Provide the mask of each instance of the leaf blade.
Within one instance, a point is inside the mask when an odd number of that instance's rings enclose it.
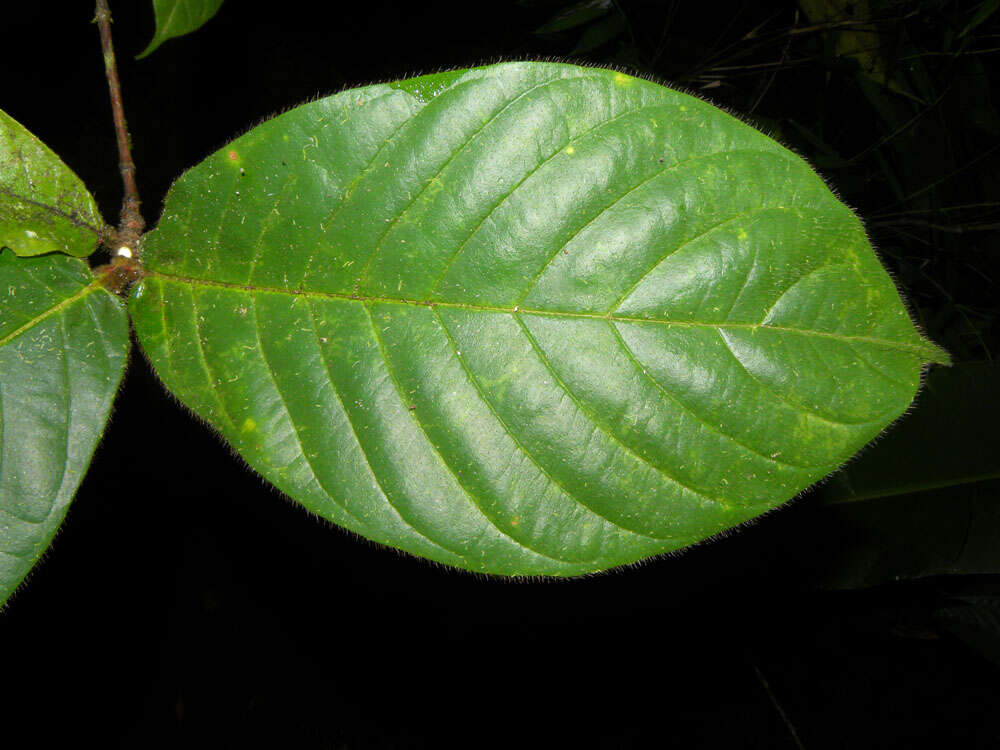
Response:
[[[693,97],[610,71],[531,63],[496,66],[353,90],[294,110],[251,131],[184,175],[172,188],[160,226],[146,240],[146,277],[130,302],[139,339],[168,388],[210,422],[269,481],[313,510],[368,537],[458,567],[503,574],[580,574],[676,549],[737,525],[784,501],[846,460],[906,408],[918,386],[922,363],[943,356],[918,334],[857,221],[804,162],[761,134]],[[352,490],[366,501],[345,518]],[[353,456],[335,469],[329,453]],[[394,517],[394,531],[373,521]],[[816,382],[794,375],[805,367]]]
[[[78,177],[49,149],[23,126],[4,112],[0,110],[0,248],[7,247],[22,257],[54,252],[60,252],[79,257],[89,255],[96,247],[103,223],[94,200]]]
[[[136,58],[142,59],[149,55],[167,40],[191,33],[206,23],[218,12],[223,0],[153,0],[156,28],[153,38],[144,50]]]
[[[128,331],[124,308],[116,298],[94,283],[85,262],[60,255],[20,259],[5,251],[0,258],[0,285],[7,290],[7,300],[0,315],[0,603],[5,602],[48,548],[84,475],[104,426],[127,359]]]

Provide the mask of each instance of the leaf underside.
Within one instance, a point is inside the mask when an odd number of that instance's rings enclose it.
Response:
[[[4,250],[0,256],[0,288],[5,296],[0,312],[0,605],[8,598],[50,544],[84,475],[103,429],[128,355],[128,329],[126,311],[119,300],[94,282],[86,262],[63,255],[21,259]]]
[[[138,55],[136,59],[141,59],[149,55],[167,40],[196,31],[217,13],[224,0],[153,0],[156,28],[153,38],[143,52]]]
[[[162,220],[144,246],[147,275],[130,300],[139,340],[168,388],[223,435],[256,471],[313,512],[379,542],[459,568],[506,575],[574,575],[600,570],[688,546],[780,505],[845,461],[905,410],[917,390],[922,364],[947,357],[918,334],[856,217],[836,199],[805,162],[762,134],[692,96],[611,71],[545,63],[512,63],[351,90],[302,106],[255,128],[182,176],[167,197]]]
[[[95,203],[79,178],[46,146],[13,118],[0,111],[0,248],[7,247],[23,257],[53,252],[61,252],[76,256],[90,255],[98,245],[99,228],[104,225]]]

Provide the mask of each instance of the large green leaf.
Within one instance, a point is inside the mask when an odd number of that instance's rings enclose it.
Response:
[[[224,0],[153,0],[156,28],[153,39],[137,59],[145,58],[169,39],[190,33],[201,27],[217,13]]]
[[[947,356],[919,336],[857,220],[802,160],[755,130],[694,97],[613,71],[518,62],[352,90],[300,107],[259,126],[180,177],[167,198],[162,219],[145,244],[146,279],[133,290],[131,308],[140,341],[167,387],[220,432],[258,472],[311,510],[372,539],[451,565],[500,574],[576,574],[599,570],[689,545],[776,507],[842,463],[906,409],[918,387],[922,363]]]
[[[128,347],[128,328],[125,308],[118,299],[95,283],[85,262],[61,254],[35,258],[18,258],[8,251],[0,252],[0,286],[4,300],[0,310],[0,603],[4,602],[48,547],[87,468],[104,426],[125,364]]]
[[[0,248],[7,247],[23,257],[58,251],[76,256],[87,256],[95,250],[102,221],[95,203],[79,178],[49,149],[25,128],[5,113],[0,110]]]

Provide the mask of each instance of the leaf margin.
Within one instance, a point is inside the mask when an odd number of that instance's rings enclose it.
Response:
[[[946,352],[935,344],[931,342],[918,332],[917,334],[920,344],[915,347],[909,347],[914,354],[919,354],[923,360],[945,363],[949,360]],[[391,86],[402,90],[414,90],[423,93],[424,89],[430,92],[430,98],[436,97],[441,92],[433,87],[431,79],[434,77],[430,76],[398,82],[394,82]],[[334,294],[329,296],[347,300],[359,301],[363,303],[368,302],[377,302],[381,301],[416,305],[429,304],[429,303],[412,300],[401,300],[398,298],[385,298],[383,301],[376,297],[370,297],[356,294],[348,294]],[[152,269],[146,277],[151,281],[159,277],[165,279],[170,276],[173,276],[173,280],[197,282],[201,286],[213,286],[210,281],[207,285],[204,279],[183,279],[179,276],[173,274],[165,273]],[[249,292],[251,297],[257,292],[265,293],[269,291],[274,292],[286,292],[289,290],[269,289],[255,287],[251,284],[244,286],[244,291]],[[229,144],[214,155],[217,156],[229,149],[233,149],[228,152],[232,160],[237,151],[236,142]],[[221,282],[214,285],[220,288],[225,288],[238,289],[241,285],[234,283]],[[516,313],[519,311],[516,305],[512,308],[494,308],[495,312]],[[440,300],[434,300],[432,306],[437,306],[446,307],[448,303]],[[444,75],[450,76],[453,82],[455,73],[465,73],[469,71],[452,71]],[[602,71],[608,73],[613,73],[619,77],[625,77],[621,74],[614,71]],[[140,341],[145,349],[148,343],[140,337]],[[524,310],[523,313],[536,312],[552,312],[550,311],[534,311]],[[912,316],[907,315],[911,324],[913,325]],[[595,318],[604,316],[593,315]],[[168,384],[168,390],[173,390]],[[141,328],[137,325],[137,332]],[[148,351],[146,356],[151,356]],[[895,290],[898,295],[898,287]],[[162,379],[162,373],[158,373]],[[775,326],[764,326],[773,328]],[[356,92],[361,90],[351,90]],[[234,442],[234,447],[238,446]],[[865,237],[867,242],[867,233]],[[181,396],[175,393],[179,398]],[[649,321],[640,321],[643,322],[651,322]],[[718,327],[713,325],[711,327]],[[248,162],[247,166],[250,166]],[[485,310],[486,308],[480,308]]]
[[[61,429],[66,441],[61,462],[43,467],[48,471],[62,476],[54,495],[24,496],[8,495],[11,472],[38,471],[17,466],[12,469],[3,459],[11,456],[3,449],[8,432],[30,444],[40,433],[23,434],[23,419],[11,420],[9,407],[0,412],[0,474],[6,488],[0,500],[0,563],[0,609],[7,607],[48,553],[85,476],[108,425],[130,354],[129,325],[123,301],[104,287],[82,259],[56,254],[21,258],[4,249],[2,263],[63,265],[77,279],[78,289],[35,313],[31,318],[7,331],[0,340],[0,370],[9,367],[13,357],[27,363],[25,352],[42,345],[41,357],[47,356],[45,337],[53,318],[57,316],[62,345],[49,351],[62,363],[66,408]],[[0,373],[0,406],[12,392],[16,399],[18,388],[5,382],[7,376]],[[40,502],[49,504],[44,518],[35,519],[22,510]],[[15,479],[12,487],[24,487]],[[85,390],[78,387],[81,383],[91,387]],[[14,451],[15,459],[24,451]],[[96,355],[91,347],[101,349]]]

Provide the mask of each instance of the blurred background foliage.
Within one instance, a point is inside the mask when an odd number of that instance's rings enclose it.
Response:
[[[223,445],[167,398],[140,355],[135,355],[109,432],[49,557],[0,619],[0,640],[17,645],[3,663],[4,720],[122,747],[662,747],[861,748],[887,745],[1000,748],[1000,328],[1000,118],[997,107],[1000,48],[1000,0],[483,0],[477,3],[287,0],[267,8],[231,0],[199,32],[169,41],[141,63],[133,60],[154,33],[150,3],[112,0],[120,65],[147,221],[153,226],[170,181],[249,125],[317,95],[368,82],[505,59],[556,58],[623,69],[686,88],[756,125],[806,157],[859,216],[923,329],[953,354],[956,365],[932,370],[913,410],[847,467],[782,510],[709,544],[619,572],[565,583],[491,581],[432,567],[325,527],[262,487]],[[50,144],[92,187],[106,217],[116,216],[120,190],[91,3],[69,3],[56,24],[48,3],[5,6],[6,28],[24,30],[1,45],[0,105]]]

